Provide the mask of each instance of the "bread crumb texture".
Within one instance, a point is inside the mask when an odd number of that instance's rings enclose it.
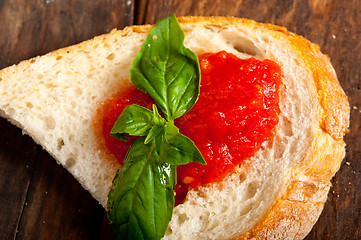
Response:
[[[345,153],[343,137],[348,127],[349,107],[347,99],[337,80],[336,75],[327,57],[322,54],[317,46],[281,27],[265,24],[259,24],[251,20],[231,18],[216,18],[187,17],[178,19],[185,33],[185,45],[198,54],[225,50],[242,58],[272,59],[281,66],[283,75],[279,107],[279,122],[273,138],[263,144],[261,149],[254,156],[243,163],[223,181],[194,189],[189,192],[186,201],[176,207],[164,239],[301,239],[306,236],[321,213],[330,185],[330,180],[338,169]],[[85,42],[25,61],[0,71],[0,103],[1,115],[20,127],[51,154],[56,160],[73,174],[83,186],[105,207],[111,183],[119,164],[102,146],[99,136],[99,121],[97,111],[107,99],[122,91],[123,87],[129,84],[129,68],[151,26],[131,26],[121,31],[114,31]]]

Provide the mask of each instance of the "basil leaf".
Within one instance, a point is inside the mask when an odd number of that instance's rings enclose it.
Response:
[[[155,123],[155,114],[150,110],[146,108],[133,104],[135,105],[130,105],[124,108],[124,110],[115,123],[110,133],[113,136],[123,141],[126,141],[125,133],[131,134],[129,135],[143,136],[147,135],[149,131]],[[157,123],[161,123],[162,121],[160,119],[156,119]],[[164,123],[166,121],[163,119]]]
[[[195,161],[202,164],[206,164],[205,160],[200,152],[193,142],[187,137],[178,132],[180,131],[174,124],[168,123],[165,129],[164,139],[161,143],[160,154],[160,159],[170,164],[177,165],[181,165],[189,163]]]
[[[153,105],[153,113],[155,125],[150,129],[144,143],[146,144],[151,142],[152,141],[157,138],[161,138],[161,137],[164,132],[166,121],[160,116],[158,111],[156,105]],[[156,144],[157,143],[162,140],[156,140]],[[159,145],[158,143],[157,145]],[[158,150],[157,152],[159,152]],[[157,147],[158,149],[158,146]]]
[[[144,143],[147,144],[154,140],[156,138],[164,133],[164,125],[156,125],[152,127],[149,132],[148,135],[147,135]]]
[[[153,111],[153,115],[154,123],[160,125],[158,124],[162,125],[165,125],[166,121],[159,113],[157,108],[155,104],[153,104],[152,107]]]
[[[118,171],[113,181],[113,186],[108,195],[108,201],[107,205],[108,213],[108,217],[114,230],[117,239],[159,239],[163,237],[167,228],[168,224],[171,219],[174,205],[174,187],[176,183],[176,167],[160,161],[155,149],[155,144],[144,144],[144,136],[133,143],[126,156],[123,164]]]
[[[166,120],[173,120],[185,114],[195,103],[199,95],[200,79],[200,69],[198,59],[195,53],[183,46],[184,34],[177,21],[176,17],[173,15],[165,19],[160,20],[154,28],[150,30],[148,37],[144,42],[140,51],[135,58],[130,70],[131,76],[131,80],[140,90],[149,94],[155,101],[158,106],[165,115]]]

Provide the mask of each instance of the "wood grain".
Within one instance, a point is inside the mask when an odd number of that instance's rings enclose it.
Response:
[[[176,0],[172,1],[144,0],[133,1],[128,0],[0,0],[0,69],[22,60],[82,41],[107,32],[114,28],[120,28],[133,24],[154,23],[158,20],[173,13],[177,15],[211,15],[245,17],[258,21],[282,25],[320,45],[322,51],[329,55],[352,107],[350,131],[346,136],[347,154],[340,170],[333,180],[333,186],[324,210],[319,220],[307,238],[308,240],[325,239],[361,239],[361,165],[361,141],[359,135],[361,131],[361,40],[361,1],[313,0],[306,1],[298,0],[259,0],[255,1],[245,0],[241,1],[223,0]],[[0,118],[0,239],[112,239],[112,233],[106,221],[104,210],[76,181],[65,169],[55,163],[53,159],[27,136],[23,136],[21,130]]]

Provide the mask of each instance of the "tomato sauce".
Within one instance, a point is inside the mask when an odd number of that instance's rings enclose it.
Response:
[[[268,139],[278,122],[277,107],[279,98],[278,93],[280,83],[281,71],[279,66],[271,60],[260,61],[253,58],[247,59],[240,59],[233,55],[222,51],[223,52],[204,54],[199,57],[201,68],[201,89],[199,99],[193,108],[183,116],[174,121],[181,133],[193,140],[207,162],[207,166],[195,162],[177,167],[176,204],[182,202],[188,191],[189,187],[194,187],[221,180],[246,158],[250,157],[260,148],[262,143]],[[108,149],[122,162],[129,147],[136,137],[128,137],[129,143],[122,142],[109,135],[114,123],[126,105],[137,104],[150,108],[154,102],[150,97],[132,86],[118,98],[112,102],[104,117],[103,124],[103,132]]]

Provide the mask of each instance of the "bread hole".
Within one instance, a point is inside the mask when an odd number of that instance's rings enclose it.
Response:
[[[33,109],[33,104],[30,102],[26,102],[25,104],[27,108],[31,109],[32,107]]]
[[[169,235],[173,233],[172,227],[170,225],[167,229],[166,234],[165,232],[165,236]]]
[[[203,27],[208,30],[212,30],[213,32],[214,29],[218,29],[222,28],[222,26],[218,24],[219,25],[215,24],[208,24]]]
[[[51,89],[51,88],[55,88],[56,86],[52,83],[49,83],[45,84],[45,87]]]
[[[298,150],[299,144],[296,142],[292,142],[289,147],[289,150],[290,154],[294,154],[298,152]]]
[[[56,57],[56,60],[61,60],[62,59],[62,55],[60,55]]]
[[[242,210],[239,214],[239,216],[244,216],[248,214],[249,214],[253,207],[252,204],[247,204]]]
[[[299,61],[295,58],[296,59],[293,59],[295,64],[298,66],[300,66],[300,65]]]
[[[75,90],[75,94],[78,96],[81,96],[83,92],[81,88],[76,88]]]
[[[33,63],[37,60],[33,59],[30,59],[29,62],[31,63]]]
[[[260,50],[249,40],[248,39],[244,39],[240,41],[237,41],[234,45],[234,49],[241,53],[256,57],[256,56],[260,56],[261,54]]]
[[[47,130],[52,130],[56,127],[56,123],[55,119],[51,116],[49,116],[44,119],[45,121],[45,126]]]
[[[284,126],[283,131],[284,129],[284,135],[287,136],[293,136],[292,124],[291,121],[290,121],[286,118],[281,119],[283,120],[283,124],[280,125]]]
[[[247,178],[247,175],[242,173],[239,175],[239,180],[240,184],[244,182]]]
[[[253,41],[249,39],[249,37],[245,34],[247,33],[237,33],[239,34],[234,33],[234,31],[225,30],[221,32],[223,33],[222,34],[229,44],[233,45],[233,46],[235,50],[242,54],[248,55],[250,56],[257,57],[261,58],[263,55],[261,50],[257,47],[255,45]]]
[[[246,196],[247,199],[250,199],[254,197],[258,191],[259,186],[258,182],[254,181],[252,182],[250,182],[247,187]]]
[[[209,219],[210,215],[210,212],[205,212],[204,214],[199,216],[199,220],[201,221]]]
[[[74,137],[73,133],[72,135],[71,133],[68,138],[70,140],[68,141],[73,141]]]
[[[75,156],[74,154],[70,154],[71,156],[67,159],[65,163],[65,167],[68,169],[73,167],[75,164],[76,163]]]
[[[187,221],[189,219],[187,215],[183,213],[181,214],[179,214],[178,219],[178,224],[180,225]]]
[[[197,191],[197,196],[200,198],[205,198],[206,197],[206,193],[203,191]]]
[[[58,138],[57,143],[57,149],[60,151],[65,144],[64,140],[62,138]]]
[[[230,207],[228,207],[230,206],[226,204],[222,204],[221,207],[221,212],[224,213],[228,211]]]

